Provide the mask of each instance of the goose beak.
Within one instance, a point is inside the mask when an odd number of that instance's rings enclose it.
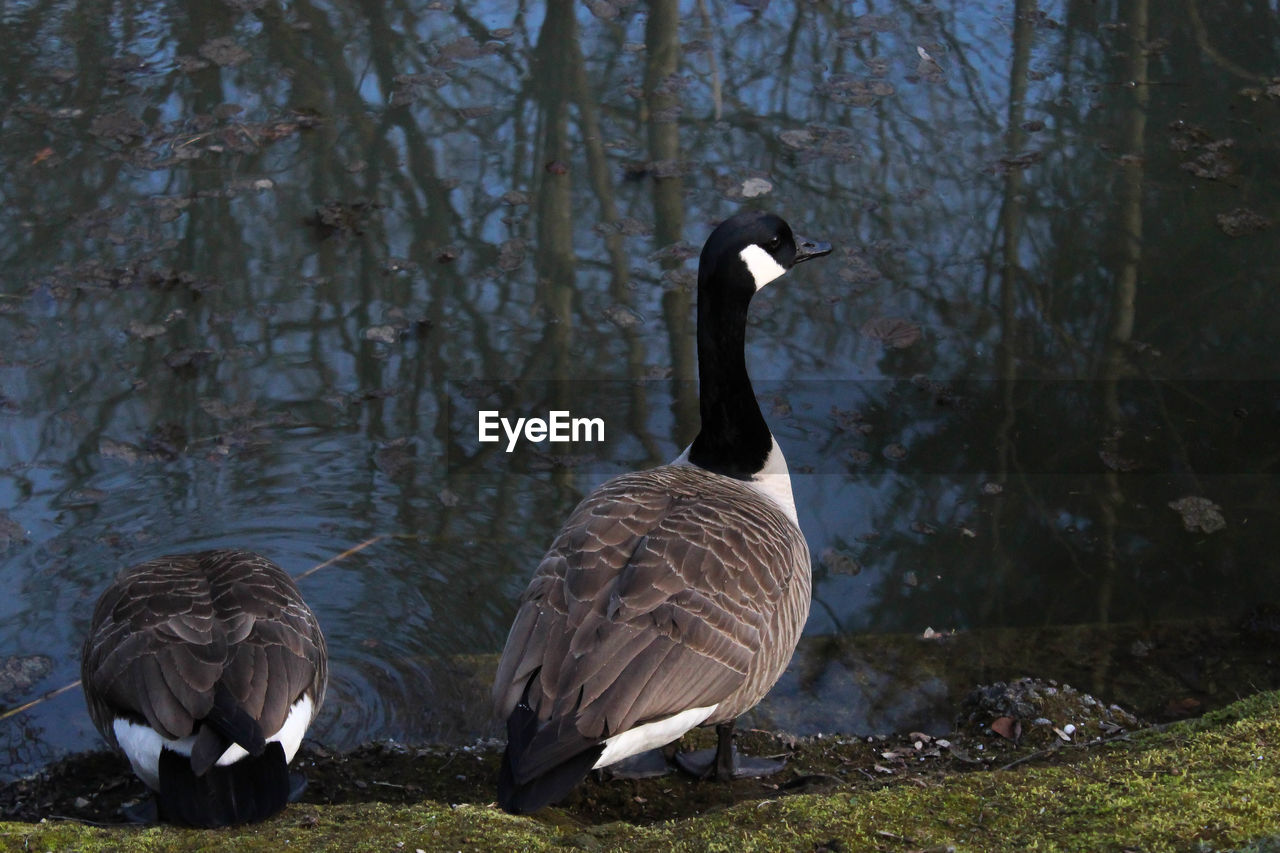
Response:
[[[810,259],[828,254],[833,250],[830,243],[817,241],[795,234],[796,250],[793,265]]]

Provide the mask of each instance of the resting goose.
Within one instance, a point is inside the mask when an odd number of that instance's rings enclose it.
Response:
[[[99,598],[82,655],[82,683],[91,719],[107,741],[126,754],[135,773],[155,794],[160,819],[205,828],[260,820],[280,811],[302,786],[292,783],[287,767],[322,702],[327,684],[326,643],[317,622],[289,575],[271,561],[244,550],[213,550],[158,558],[124,570]]]
[[[772,214],[748,210],[725,221],[710,234],[699,260],[697,327],[701,428],[693,443],[671,464],[611,479],[589,494],[568,517],[522,597],[497,670],[493,694],[497,715],[507,721],[508,741],[499,778],[498,803],[509,812],[528,813],[563,798],[588,772],[674,741],[695,726],[716,725],[719,737],[714,761],[685,760],[686,769],[721,778],[776,769],[782,765],[745,767],[732,750],[732,721],[763,699],[789,663],[809,610],[811,581],[809,551],[797,521],[786,462],[759,409],[746,368],[744,345],[748,307],[753,294],[797,263],[830,252],[830,245],[797,238],[785,221]]]

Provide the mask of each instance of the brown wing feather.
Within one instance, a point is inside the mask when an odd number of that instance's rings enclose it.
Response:
[[[139,717],[167,738],[188,736],[213,706],[214,687],[221,682],[268,736],[282,727],[291,705],[307,691],[313,696],[313,712],[321,704],[328,677],[324,636],[289,575],[273,563],[248,551],[222,550],[164,557],[124,570],[99,600],[82,657],[82,679],[92,718],[103,735],[114,742],[111,720],[122,713]]]
[[[494,701],[499,716],[509,717],[533,672],[539,671],[528,701],[541,720],[574,718],[579,734],[594,740],[692,707],[725,704],[715,717],[729,720],[758,701],[786,666],[808,607],[808,551],[800,531],[779,509],[744,484],[687,466],[666,466],[613,479],[588,496],[573,512],[540,565],[523,597],[494,680]],[[771,652],[781,660],[761,661],[762,639],[781,622],[789,636],[770,636],[782,649]]]

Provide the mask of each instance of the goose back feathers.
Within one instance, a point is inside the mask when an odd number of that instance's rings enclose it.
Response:
[[[786,223],[771,214],[748,212],[729,219],[714,231],[700,258],[698,314],[701,432],[673,464],[613,478],[588,495],[566,520],[523,595],[495,677],[494,708],[507,721],[508,743],[499,780],[499,803],[510,812],[530,812],[561,798],[591,770],[670,742],[694,726],[729,723],[761,700],[788,665],[809,610],[811,584],[809,550],[796,520],[786,463],[761,414],[747,375],[743,347],[748,303],[758,289],[801,260],[829,252],[831,247],[794,237]]]
[[[319,625],[289,575],[269,560],[244,550],[220,550],[158,558],[124,570],[99,598],[82,655],[82,682],[91,718],[103,737],[126,754],[135,772],[156,793],[162,819],[199,826],[217,826],[262,819],[284,807],[291,791],[287,767],[323,700],[327,681],[326,646]]]

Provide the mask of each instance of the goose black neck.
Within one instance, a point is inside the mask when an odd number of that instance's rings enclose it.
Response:
[[[746,368],[745,335],[749,298],[706,287],[700,280],[697,329],[701,428],[690,449],[688,461],[705,469],[740,479],[749,479],[763,468],[772,447],[772,436],[757,403]]]

